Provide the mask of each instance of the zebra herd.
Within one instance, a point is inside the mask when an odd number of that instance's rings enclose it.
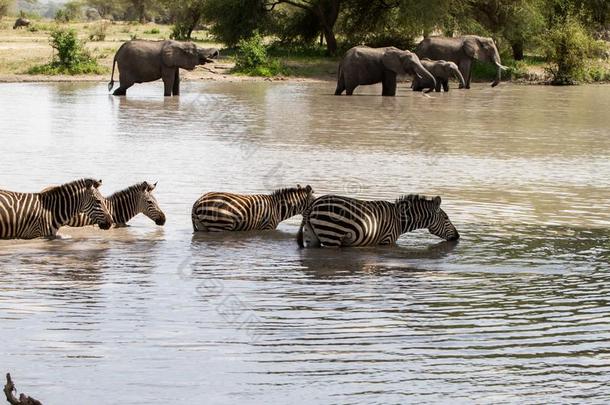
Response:
[[[299,247],[347,247],[394,244],[402,234],[419,229],[428,229],[430,233],[446,240],[456,240],[460,237],[458,231],[441,208],[441,197],[431,198],[418,195],[404,195],[393,202],[383,201],[366,201],[335,195],[326,195],[315,198],[312,186],[279,189],[270,194],[247,195],[222,192],[212,192],[204,194],[193,205],[191,216],[194,232],[273,230],[281,222],[297,215],[303,215],[297,236]],[[165,224],[166,218],[153,194],[156,184],[142,182],[115,193],[105,199],[99,191],[101,180],[83,179],[59,186],[48,187],[38,193],[23,193],[0,190],[0,239],[30,239],[42,237],[54,237],[62,226],[78,227],[96,225],[103,229],[109,229],[112,225],[123,226],[141,212],[160,226]]]

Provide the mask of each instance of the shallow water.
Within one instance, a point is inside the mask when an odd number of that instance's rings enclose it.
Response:
[[[140,216],[126,230],[62,229],[62,240],[0,241],[0,372],[11,371],[19,389],[50,404],[131,404],[191,401],[195,403],[429,403],[444,402],[515,403],[566,402],[606,403],[610,393],[610,100],[610,87],[475,86],[472,90],[426,96],[401,89],[397,98],[381,98],[377,87],[367,88],[352,98],[331,96],[333,83],[184,83],[181,98],[163,99],[159,83],[134,87],[126,99],[107,96],[104,84],[0,84],[0,188],[30,192],[85,176],[102,178],[106,195],[142,180],[160,181],[155,193],[169,220],[163,229]],[[404,192],[443,196],[443,207],[463,236],[457,245],[443,242],[423,231],[403,236],[396,247],[343,250],[298,250],[294,238],[300,218],[289,220],[273,233],[192,236],[190,220],[191,204],[205,191],[263,192],[297,184],[311,184],[319,195],[331,192],[365,198],[393,199]]]

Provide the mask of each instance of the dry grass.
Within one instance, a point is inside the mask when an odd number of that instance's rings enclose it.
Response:
[[[23,28],[15,30],[12,29],[14,18],[5,17],[0,20],[0,79],[9,80],[20,80],[18,76],[25,75],[31,67],[49,62],[53,55],[53,50],[49,44],[49,32],[58,25],[52,20],[32,20],[32,28],[28,29]],[[122,22],[107,23],[106,40],[94,42],[88,40],[89,36],[99,22],[80,22],[61,25],[77,30],[80,39],[86,40],[86,46],[95,57],[99,58],[99,63],[110,70],[115,52],[124,42],[134,38],[155,40],[168,39],[170,34],[170,26],[151,24],[134,24]],[[207,39],[207,32],[195,32],[193,36],[197,39]],[[91,79],[101,79],[101,77],[92,76]],[[78,76],[74,80],[83,79]],[[217,44],[213,46],[221,46]]]

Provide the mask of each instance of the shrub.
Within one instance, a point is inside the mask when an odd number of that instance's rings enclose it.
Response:
[[[144,34],[160,34],[160,30],[159,29],[155,27],[156,28],[153,28],[147,31],[144,31]]]
[[[279,60],[268,58],[267,49],[260,34],[255,33],[251,38],[240,40],[237,45],[236,56],[236,63],[234,71],[247,74],[253,76],[262,76],[269,77],[284,73],[285,68]]]
[[[6,16],[8,13],[13,3],[13,1],[11,0],[0,0],[0,18]]]
[[[104,41],[106,37],[108,29],[108,22],[104,21],[103,21],[94,25],[94,26],[89,36],[89,40],[94,41]]]
[[[176,22],[172,27],[172,29],[170,35],[170,39],[179,40],[186,40],[190,39],[190,33],[191,29],[190,28],[187,24],[179,22]]]
[[[551,84],[558,85],[575,84],[579,81],[586,79],[586,69],[587,60],[594,52],[597,46],[596,43],[583,24],[578,18],[571,13],[567,13],[565,17],[558,19],[548,31],[542,36],[542,45],[546,59],[549,64],[547,71],[551,77]]]
[[[47,64],[33,67],[27,72],[31,74],[87,74],[91,73],[98,74],[103,73],[104,69],[97,63],[96,59],[91,56],[84,47],[83,42],[79,41],[75,30],[57,28],[52,31],[50,37],[50,44],[55,49],[56,53],[51,62]]]

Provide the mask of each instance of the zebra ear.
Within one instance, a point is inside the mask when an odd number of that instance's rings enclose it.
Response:
[[[151,184],[147,182],[144,182],[143,187],[144,185],[144,191],[151,192],[156,188],[157,183]]]
[[[442,201],[440,196],[437,196],[433,198],[433,202],[437,210],[441,208],[440,207]]]
[[[313,190],[311,186],[309,185],[308,184],[305,188],[306,192],[311,193],[313,192]]]
[[[86,187],[91,188],[99,188],[102,184],[102,180],[87,180],[86,183]]]

